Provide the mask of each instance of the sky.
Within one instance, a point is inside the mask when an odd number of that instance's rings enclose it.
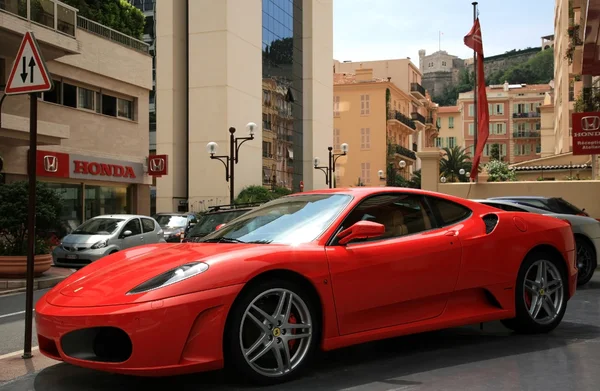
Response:
[[[418,50],[425,49],[428,55],[438,50],[440,46],[439,34],[441,30],[441,49],[464,59],[473,56],[473,51],[464,45],[463,38],[470,30],[473,24],[473,0],[334,0],[334,59],[341,61],[362,61],[405,58],[410,57],[413,63],[419,67]],[[479,16],[482,32],[485,57],[504,53],[510,50],[541,46],[541,36],[553,34],[554,0],[479,0]]]

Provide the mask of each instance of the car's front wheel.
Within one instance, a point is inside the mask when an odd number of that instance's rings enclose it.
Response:
[[[287,381],[297,376],[308,363],[318,347],[320,332],[319,318],[314,298],[301,285],[285,280],[269,280],[252,286],[244,292],[231,309],[230,317],[225,337],[226,357],[231,367],[251,382],[263,384],[272,384]]]
[[[501,321],[505,326],[515,331],[523,333],[546,333],[557,327],[562,320],[566,311],[568,290],[568,284],[562,261],[551,254],[543,252],[538,252],[527,257],[520,268],[515,289],[515,296],[516,318]]]

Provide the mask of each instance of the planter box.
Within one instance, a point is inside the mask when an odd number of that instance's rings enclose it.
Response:
[[[27,256],[0,256],[0,277],[15,278],[25,278],[27,271]],[[51,254],[44,254],[40,255],[36,255],[34,259],[34,276],[39,277],[45,272],[49,270],[52,264],[52,258]]]

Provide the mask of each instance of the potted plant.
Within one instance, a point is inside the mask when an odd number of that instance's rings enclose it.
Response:
[[[29,238],[27,227],[29,186],[27,180],[0,185],[0,276],[16,278],[22,278],[26,276],[27,264],[27,245]],[[62,237],[64,233],[59,221],[62,205],[60,195],[46,184],[38,182],[36,188],[36,233],[33,237],[35,245],[34,275],[39,276],[52,266],[52,258],[51,253],[53,246],[57,244],[57,238]]]

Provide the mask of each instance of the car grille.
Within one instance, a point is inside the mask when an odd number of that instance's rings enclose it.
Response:
[[[84,246],[76,245],[63,245],[62,248],[66,251],[73,252],[86,250],[90,247],[89,246],[83,245]]]
[[[92,262],[88,259],[71,259],[61,258],[57,258],[57,262],[63,264],[75,264],[79,265],[84,264],[89,264]]]

